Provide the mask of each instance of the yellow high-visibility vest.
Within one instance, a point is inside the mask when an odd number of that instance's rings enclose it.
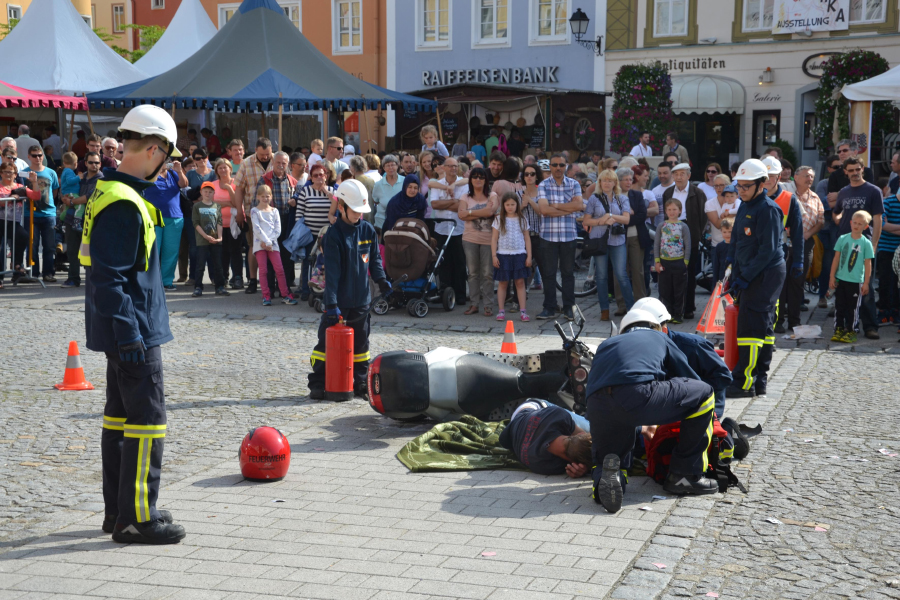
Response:
[[[88,201],[85,208],[82,239],[79,254],[80,263],[85,266],[91,266],[90,245],[93,221],[100,212],[113,203],[119,201],[128,201],[135,205],[141,215],[144,231],[143,239],[144,245],[144,262],[142,270],[147,271],[151,251],[156,239],[155,226],[165,226],[159,209],[139,195],[132,187],[117,181],[105,181],[101,179],[97,184],[94,192]]]

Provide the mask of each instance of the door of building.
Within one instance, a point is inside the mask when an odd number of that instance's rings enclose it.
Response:
[[[763,155],[768,147],[776,142],[780,137],[780,110],[768,110],[764,111],[753,111],[753,136],[752,157],[757,158]]]
[[[741,116],[733,113],[714,113],[710,114],[677,114],[678,122],[677,130],[682,144],[687,148],[692,164],[692,180],[703,181],[705,167],[710,163],[718,163],[722,168],[723,172],[728,173],[729,165],[729,156],[739,152]]]

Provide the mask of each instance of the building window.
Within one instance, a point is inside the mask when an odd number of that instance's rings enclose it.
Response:
[[[219,5],[219,19],[218,28],[220,29],[236,14],[240,4],[230,4],[224,5]]]
[[[688,0],[654,0],[655,7],[654,24],[654,37],[674,37],[687,35],[687,18]]]
[[[113,33],[125,33],[125,5],[112,5],[113,27]]]
[[[299,3],[291,3],[289,4],[278,2],[291,22],[298,30],[302,30],[301,21],[301,9]]]
[[[22,10],[20,6],[11,5],[7,4],[7,15],[8,23],[14,20],[20,20],[22,16]]]
[[[474,0],[476,26],[473,38],[476,44],[503,45],[508,45],[509,40],[508,31],[508,0]]]
[[[362,5],[361,0],[334,0],[333,11],[334,34],[333,53],[362,53],[362,36],[361,21]]]
[[[569,44],[569,27],[568,23],[569,13],[569,0],[531,0],[529,19],[530,34],[529,45],[558,44]]]
[[[164,9],[165,7],[165,0],[151,0],[151,9]]]
[[[80,15],[86,24],[89,28],[93,28],[92,22],[93,24],[92,16],[90,15]]]
[[[766,31],[771,31],[773,26],[774,0],[744,0],[743,29],[744,32]]]
[[[875,23],[881,23],[885,21],[885,0],[850,0],[850,24]]]
[[[279,0],[278,3],[283,10],[285,14],[298,29],[302,31],[302,18],[301,3],[296,0],[291,1]],[[218,28],[220,29],[237,13],[240,3],[230,3],[228,4],[220,4],[218,8]]]
[[[417,32],[417,48],[435,48],[446,49],[450,47],[450,20],[451,16],[450,9],[450,0],[417,0],[416,28]]]

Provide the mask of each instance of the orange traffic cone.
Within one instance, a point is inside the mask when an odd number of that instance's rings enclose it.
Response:
[[[70,341],[63,383],[53,386],[59,390],[94,390],[92,383],[86,382],[81,362],[78,346],[76,341]]]
[[[515,335],[513,322],[511,320],[507,320],[506,327],[500,352],[503,353],[518,354],[517,345],[515,339]]]

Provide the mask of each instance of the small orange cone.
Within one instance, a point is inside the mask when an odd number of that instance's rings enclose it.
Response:
[[[515,334],[513,322],[511,320],[507,320],[506,327],[500,352],[503,353],[518,354],[517,345],[515,339]]]
[[[63,383],[53,386],[59,390],[94,390],[92,383],[86,382],[81,362],[78,346],[76,341],[70,341]]]

